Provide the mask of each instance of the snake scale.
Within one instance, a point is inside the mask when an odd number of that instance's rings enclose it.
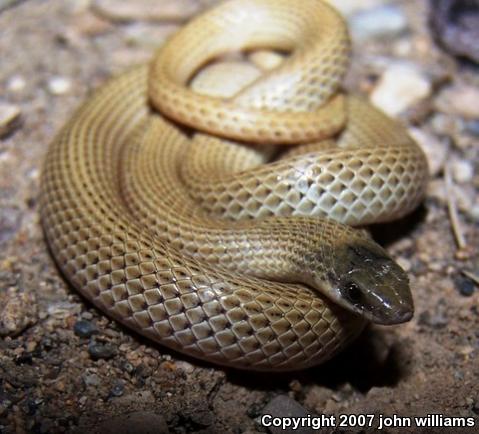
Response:
[[[421,150],[410,138],[404,128],[361,99],[347,94],[341,89],[351,53],[346,24],[332,7],[320,0],[230,0],[200,15],[169,39],[149,65],[137,66],[104,84],[75,113],[54,139],[47,154],[41,181],[41,221],[53,256],[69,282],[103,312],[134,330],[174,350],[218,364],[253,370],[297,370],[326,361],[358,335],[367,323],[394,324],[409,320],[414,308],[406,274],[364,230],[351,227],[398,218],[414,209],[423,197],[427,179],[427,163]],[[230,53],[242,53],[247,69],[257,71],[236,90],[214,95],[204,91],[200,72]],[[275,62],[268,66],[253,65],[253,54],[268,49]],[[220,87],[224,79],[209,78]]]

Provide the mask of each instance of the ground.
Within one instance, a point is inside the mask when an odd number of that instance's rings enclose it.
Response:
[[[148,59],[154,50],[180,24],[156,22],[153,14],[126,11],[126,16],[117,17],[121,9],[115,2],[78,0],[0,1],[0,218],[0,432],[164,432],[243,433],[268,432],[258,421],[264,411],[279,416],[287,414],[375,414],[375,427],[381,415],[410,417],[434,414],[470,418],[476,425],[456,432],[479,432],[479,291],[477,287],[479,226],[479,105],[479,70],[471,60],[456,59],[434,41],[429,25],[428,2],[385,1],[339,2],[350,23],[355,44],[352,69],[347,84],[351,90],[368,96],[377,104],[403,121],[428,155],[431,172],[430,186],[423,206],[403,221],[373,228],[374,233],[409,274],[415,298],[415,316],[408,324],[392,327],[372,326],[347,350],[323,366],[289,374],[255,373],[223,369],[181,356],[150,342],[111,321],[71,289],[55,267],[43,238],[38,212],[39,175],[44,154],[54,134],[89,92],[119,70]],[[382,432],[433,432],[413,425],[410,429],[388,428]],[[376,427],[356,428],[352,432],[376,432]],[[336,427],[323,432],[344,432],[345,428]]]

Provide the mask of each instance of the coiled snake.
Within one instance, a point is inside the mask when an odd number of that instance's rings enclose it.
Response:
[[[346,25],[333,8],[319,0],[231,0],[199,16],[168,40],[148,66],[137,67],[108,82],[84,103],[56,137],[48,150],[41,183],[41,217],[46,237],[56,262],[72,285],[108,315],[140,333],[172,349],[219,364],[257,370],[294,370],[324,362],[357,335],[368,321],[386,324],[400,323],[411,318],[413,307],[408,280],[402,269],[362,230],[349,227],[399,218],[417,206],[424,193],[428,171],[424,155],[403,128],[361,99],[347,95],[340,90],[351,52]],[[198,69],[227,54],[264,51],[284,60],[257,74],[231,95],[205,95]]]

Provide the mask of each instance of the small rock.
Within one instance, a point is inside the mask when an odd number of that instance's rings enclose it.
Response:
[[[397,115],[430,95],[432,88],[431,84],[424,74],[411,65],[403,64],[395,64],[385,70],[370,97],[373,104],[392,116]]]
[[[411,270],[411,262],[407,259],[403,257],[401,257],[397,258],[397,260],[398,265],[405,271],[408,272]]]
[[[345,16],[349,16],[359,11],[363,10],[367,10],[378,6],[383,4],[384,0],[361,0],[360,2],[357,0],[326,0]]]
[[[21,111],[19,107],[14,105],[8,104],[0,104],[0,138],[4,137],[11,133],[19,124],[20,117],[21,115]]]
[[[192,373],[195,369],[194,365],[188,362],[179,360],[176,363],[177,368],[182,370],[186,373],[188,374]]]
[[[82,378],[86,386],[99,386],[101,382],[99,376],[95,374],[84,374],[83,373]]]
[[[86,320],[91,320],[93,319],[93,315],[92,313],[88,311],[84,311],[83,313],[82,311],[81,317]]]
[[[452,172],[454,180],[460,184],[465,183],[472,181],[474,174],[474,170],[473,166],[470,161],[464,160],[454,160],[451,166]]]
[[[414,140],[418,143],[426,155],[428,163],[430,174],[435,177],[443,168],[447,158],[448,148],[447,144],[445,142],[441,141],[433,135],[419,128],[410,128],[409,133]]]
[[[173,24],[163,24],[160,26],[149,23],[137,22],[139,23],[132,23],[125,27],[124,37],[128,45],[136,47],[149,48],[156,48],[166,41],[167,38],[178,29],[178,26]]]
[[[200,12],[203,6],[201,3],[207,3],[206,1],[200,2],[193,0],[159,1],[152,2],[151,0],[137,0],[134,2],[127,2],[120,0],[94,0],[92,4],[93,11],[102,17],[115,22],[146,21],[159,21],[163,22],[174,21],[184,21]],[[214,3],[210,0],[208,3]]]
[[[472,296],[475,290],[475,286],[473,281],[467,278],[461,278],[457,281],[456,285],[458,290],[460,294],[467,297]]]
[[[113,26],[110,21],[108,21],[94,14],[91,11],[85,10],[74,16],[74,19],[72,23],[72,28],[79,34],[83,36],[92,37],[104,34],[112,30]]]
[[[29,326],[35,324],[38,318],[37,313],[37,305],[35,293],[31,291],[24,292],[20,292],[18,288],[13,287],[1,292],[0,293],[0,336],[17,336]]]
[[[111,345],[107,343],[105,344],[98,343],[92,342],[88,347],[88,351],[92,359],[96,360],[101,359],[108,359],[114,357],[116,354],[116,348]]]
[[[123,395],[125,386],[123,381],[119,380],[117,381],[116,381],[111,390],[111,395],[117,397],[118,397]]]
[[[467,357],[471,355],[474,351],[474,349],[473,347],[469,345],[464,345],[466,346],[460,346],[457,351],[457,353],[465,357]]]
[[[84,427],[77,432],[89,432],[95,434],[168,434],[169,430],[165,420],[162,416],[151,412],[141,411],[121,415],[106,419],[94,427]]]
[[[360,12],[353,16],[350,21],[351,32],[354,39],[365,39],[373,37],[395,36],[400,34],[407,30],[407,20],[400,8],[392,5],[383,5],[375,8]]]
[[[135,368],[130,362],[126,361],[124,362],[123,362],[121,366],[123,370],[130,374],[134,372]]]
[[[479,204],[475,204],[471,207],[470,211],[470,215],[476,220],[479,220]]]
[[[87,338],[98,332],[98,330],[94,324],[92,322],[84,320],[80,320],[75,323],[74,328],[74,332],[77,336],[85,338]]]
[[[436,101],[436,105],[438,110],[448,114],[458,115],[466,119],[479,119],[479,88],[474,86],[463,84],[458,84],[447,88],[440,94]]]
[[[285,395],[279,395],[269,402],[263,410],[262,415],[259,420],[267,423],[270,415],[274,418],[295,417],[300,418],[309,416],[310,414],[307,410],[296,401]],[[309,427],[301,427],[295,430],[291,427],[284,429],[281,427],[270,426],[266,428],[273,434],[312,434],[316,431]],[[269,416],[263,419],[267,414]]]
[[[436,38],[448,51],[457,56],[464,57],[479,63],[479,45],[477,42],[479,38],[479,2],[476,0],[430,0],[430,4],[431,24]]]
[[[8,241],[12,239],[17,233],[21,226],[23,218],[23,214],[20,208],[16,207],[10,207],[6,206],[2,208],[0,215],[0,244]]]
[[[438,312],[433,315],[428,311],[424,311],[419,315],[418,322],[420,325],[424,325],[429,326],[433,328],[439,329],[443,328],[448,325],[448,319],[445,315],[441,308]]]
[[[474,136],[479,137],[479,119],[475,120],[472,120],[465,122],[464,127],[465,131],[470,134]]]
[[[52,77],[48,82],[48,89],[51,94],[59,96],[67,93],[70,91],[72,84],[71,85],[71,80],[65,77],[59,76],[55,76],[57,77]]]
[[[26,86],[26,82],[24,78],[22,76],[18,75],[14,75],[8,80],[7,84],[7,88],[9,91],[16,92],[20,92],[24,90]]]

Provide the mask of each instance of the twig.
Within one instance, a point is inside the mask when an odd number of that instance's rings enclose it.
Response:
[[[450,165],[446,162],[444,170],[444,176],[446,192],[446,195],[449,217],[457,245],[459,250],[463,250],[467,247],[467,243],[464,236],[464,232],[461,224],[459,218],[453,188],[453,183],[451,175]]]
[[[477,285],[479,286],[479,276],[470,272],[465,270],[461,270],[461,273],[471,280]]]

